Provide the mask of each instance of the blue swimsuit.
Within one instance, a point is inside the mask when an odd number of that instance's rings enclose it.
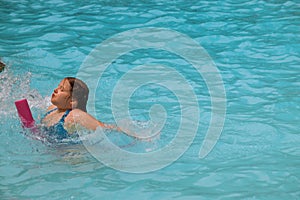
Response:
[[[72,110],[66,110],[66,111],[62,117],[59,121],[59,122],[49,127],[46,127],[46,131],[48,132],[50,136],[54,136],[56,139],[61,140],[69,137],[68,131],[66,129],[65,131],[64,125],[65,119],[70,112]],[[45,117],[52,112],[58,109],[56,108],[53,109],[47,112],[44,116]]]

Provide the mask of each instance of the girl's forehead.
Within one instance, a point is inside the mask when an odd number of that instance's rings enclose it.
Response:
[[[59,85],[62,86],[67,87],[71,87],[71,86],[67,79],[63,79],[60,83]]]

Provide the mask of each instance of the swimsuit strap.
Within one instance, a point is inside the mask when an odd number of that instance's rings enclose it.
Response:
[[[65,119],[70,112],[72,110],[66,110],[66,111],[62,117],[59,121],[59,123],[65,124],[64,123]]]
[[[44,118],[48,115],[54,111],[58,109],[57,107],[55,108],[50,110],[46,112],[44,116],[42,117]]]
[[[59,119],[59,123],[62,123],[63,125],[66,116],[70,113],[71,110],[66,110],[64,114],[60,120]],[[48,115],[54,111],[58,109],[57,107],[53,109],[46,112],[43,118],[44,118]]]

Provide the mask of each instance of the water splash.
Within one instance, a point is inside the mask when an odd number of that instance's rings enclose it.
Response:
[[[22,129],[21,123],[18,116],[17,111],[15,107],[14,102],[21,99],[26,98],[28,101],[36,122],[39,123],[39,117],[44,112],[47,107],[48,97],[44,98],[37,90],[30,88],[31,78],[31,72],[21,72],[12,65],[7,65],[1,73],[0,71],[0,102],[1,106],[0,113],[0,126],[1,132],[0,134],[5,145],[14,145],[13,149],[20,145],[17,143],[21,140],[20,136],[25,135],[26,137],[30,135],[27,130]],[[27,140],[32,142],[37,139],[35,137],[34,140]]]
[[[1,108],[0,112],[1,118],[9,116],[16,116],[16,110],[14,104],[15,101],[24,98],[26,98],[28,101],[31,109],[37,110],[39,112],[46,109],[49,103],[49,97],[44,97],[36,90],[30,88],[31,78],[31,73],[29,72],[24,73],[20,74],[16,74],[10,66],[6,66],[6,67],[0,74],[0,98]]]

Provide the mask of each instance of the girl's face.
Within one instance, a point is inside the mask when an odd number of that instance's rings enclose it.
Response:
[[[53,92],[52,94],[51,101],[53,105],[57,106],[57,108],[62,109],[72,109],[71,100],[71,86],[67,79],[63,79],[58,86]]]

